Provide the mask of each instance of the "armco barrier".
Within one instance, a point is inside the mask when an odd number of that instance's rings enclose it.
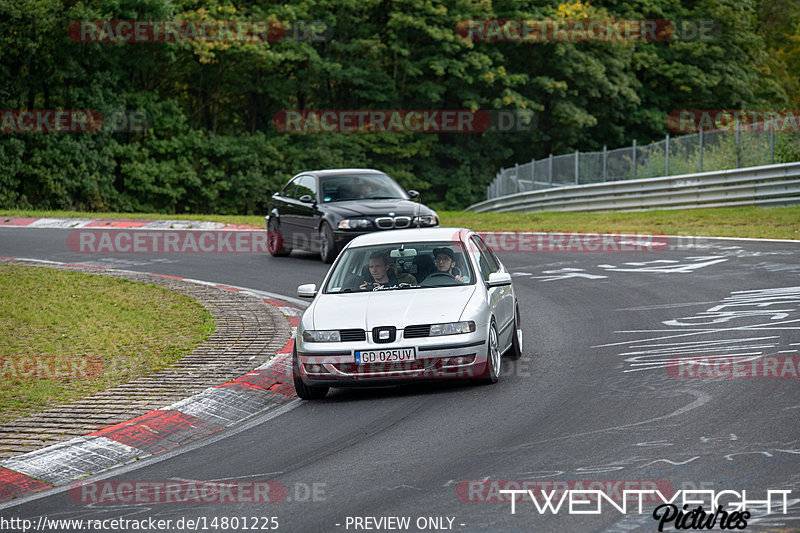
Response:
[[[652,209],[669,209],[752,205],[771,206],[800,205],[800,162],[664,177],[561,187],[513,194],[477,203],[467,207],[465,211],[480,212],[594,211],[632,211]]]

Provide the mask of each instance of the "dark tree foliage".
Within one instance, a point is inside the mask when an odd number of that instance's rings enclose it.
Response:
[[[590,150],[661,138],[666,131],[666,114],[675,109],[782,108],[799,102],[800,6],[791,0],[656,0],[575,2],[507,0],[330,0],[278,1],[100,0],[89,2],[47,0],[0,0],[0,110],[142,110],[150,117],[145,129],[83,133],[0,133],[0,207],[239,214],[262,214],[269,196],[293,174],[311,168],[372,167],[386,171],[406,187],[421,190],[425,202],[437,207],[459,208],[485,198],[485,188],[499,167],[576,149]],[[278,111],[295,110],[407,109],[534,110],[536,126],[522,132],[424,133],[290,133],[278,131],[271,122]],[[720,31],[711,41],[622,42],[468,42],[455,31],[463,20],[495,18],[556,19],[626,18],[715,20]],[[204,42],[162,43],[82,42],[69,37],[68,28],[74,20],[252,20],[295,21],[286,38],[275,42]],[[313,22],[327,25],[323,40],[290,38]]]

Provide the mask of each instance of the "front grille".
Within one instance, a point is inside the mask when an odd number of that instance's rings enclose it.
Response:
[[[408,326],[404,328],[404,338],[412,338],[425,337],[429,336],[430,328],[430,324],[425,324],[421,325],[414,325]]]
[[[399,216],[394,218],[394,224],[395,228],[406,228],[410,225],[411,221],[411,218],[406,216]]]
[[[347,329],[339,331],[340,335],[341,342],[360,341],[366,341],[366,334],[364,330],[358,329]]]
[[[376,226],[380,229],[405,228],[410,227],[412,219],[408,216],[398,216],[393,218],[391,217],[379,217],[375,219]]]
[[[373,342],[378,343],[391,343],[395,341],[396,337],[396,327],[392,326],[383,326],[381,327],[376,327],[372,329],[372,338]],[[388,333],[388,337],[387,335],[386,338],[381,338],[381,332]]]
[[[378,228],[383,229],[390,229],[394,227],[394,221],[389,217],[380,217],[375,219],[375,223]]]

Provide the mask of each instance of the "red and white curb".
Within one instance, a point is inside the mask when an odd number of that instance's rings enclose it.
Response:
[[[153,455],[158,454],[209,435],[271,409],[296,397],[292,380],[291,357],[296,330],[302,310],[296,304],[261,291],[172,276],[149,273],[154,276],[167,277],[255,295],[267,304],[277,307],[288,319],[292,328],[292,335],[281,349],[267,362],[229,382],[210,388],[193,396],[127,421],[116,424],[77,438],[18,456],[0,461],[0,503],[35,492],[62,485]],[[17,258],[21,260],[49,264],[84,266],[78,264]]]
[[[0,216],[0,227],[40,228],[53,229],[78,229],[82,228],[103,229],[132,229],[155,230],[258,230],[265,228],[257,226],[228,224],[216,222],[185,220],[118,220],[75,218],[11,217],[7,216]]]

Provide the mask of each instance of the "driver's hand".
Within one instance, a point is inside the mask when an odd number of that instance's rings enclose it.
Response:
[[[368,282],[365,281],[364,283],[360,285],[360,290],[366,290],[367,288]]]
[[[459,275],[454,276],[454,278],[459,282],[463,283],[464,281],[463,277]]]

